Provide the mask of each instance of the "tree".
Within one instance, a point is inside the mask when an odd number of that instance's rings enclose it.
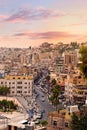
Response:
[[[6,86],[0,86],[0,95],[4,95],[4,96],[8,94],[10,91],[10,89]]]
[[[50,82],[50,91],[51,93],[57,84],[55,79],[51,79],[53,80]]]
[[[14,101],[8,101],[4,99],[5,100],[0,101],[0,109],[4,110],[2,111],[7,111],[12,109],[15,110],[17,109],[17,105],[12,102]]]
[[[74,113],[73,112],[72,118],[71,125],[70,125],[72,130],[87,130],[87,113],[81,114],[78,116]]]
[[[79,48],[79,44],[76,42],[71,42],[70,45],[72,46],[72,50],[78,49]]]
[[[59,97],[59,85],[55,85],[55,87],[53,89],[52,94],[50,98],[50,100],[55,107],[56,105],[56,109],[57,111],[57,107],[59,102],[58,95]]]
[[[48,123],[46,120],[42,120],[41,122],[42,126],[46,126]]]
[[[81,55],[81,62],[82,62],[80,66],[80,70],[81,70],[85,78],[87,78],[87,46],[83,46],[79,49],[81,50],[79,51]]]
[[[56,80],[54,78],[51,82],[52,85],[56,85]]]
[[[78,126],[79,118],[78,117],[74,112],[72,116],[71,126],[72,130],[79,130],[78,128],[79,124]]]
[[[50,77],[49,74],[46,78],[47,81],[50,81]]]

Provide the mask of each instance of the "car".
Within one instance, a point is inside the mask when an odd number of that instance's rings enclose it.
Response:
[[[34,121],[36,123],[34,124],[39,124],[40,122],[40,120],[38,119]]]
[[[45,114],[45,109],[42,109],[40,112],[43,114],[44,112]]]
[[[45,100],[44,98],[41,99],[43,103]]]
[[[42,119],[43,114],[42,113],[38,113],[37,118],[38,119]]]

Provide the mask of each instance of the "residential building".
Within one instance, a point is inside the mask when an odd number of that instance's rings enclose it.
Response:
[[[67,65],[77,65],[77,54],[74,50],[74,52],[66,52],[63,54],[64,58],[64,64]]]
[[[79,104],[85,104],[85,103],[87,96],[87,91],[86,80],[80,75],[73,75],[69,76],[68,74],[68,77],[66,81],[65,82],[65,93],[66,99],[67,101],[71,101],[75,104],[81,105]]]
[[[57,67],[57,71],[60,73],[64,71],[64,58],[60,56],[61,57],[57,57],[56,61]]]
[[[5,78],[1,78],[0,81],[0,86],[6,86],[10,88],[10,95],[12,96],[16,95],[21,96],[21,95],[28,96],[32,96],[33,82],[33,76],[11,76],[7,75],[9,76],[5,76]]]
[[[61,112],[56,111],[49,113],[48,118],[48,125],[47,130],[70,130],[70,126],[71,116],[68,111],[64,110],[59,111]]]

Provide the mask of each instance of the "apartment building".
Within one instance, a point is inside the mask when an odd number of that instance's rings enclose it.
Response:
[[[48,118],[48,123],[47,130],[70,130],[71,114],[70,116],[69,113],[69,112],[65,110],[62,110],[59,112],[56,111],[49,113]]]
[[[72,96],[73,90],[73,85],[74,87],[73,80],[69,75],[67,75],[67,79],[65,81],[65,91],[66,101],[72,101],[73,99],[73,94]]]
[[[80,105],[81,104],[85,104],[85,103],[87,96],[87,85],[86,87],[87,82],[82,76],[76,75],[71,75],[73,76],[68,76],[67,80],[65,82],[65,90],[66,100],[73,101],[73,103]]]
[[[60,56],[61,57],[57,57],[56,59],[57,71],[60,73],[64,71],[64,58]]]
[[[0,86],[6,86],[10,88],[10,95],[13,96],[17,95],[18,96],[24,95],[25,96],[32,96],[33,84],[33,76],[8,76],[10,75],[6,76],[5,78],[1,78],[0,81]]]
[[[64,58],[64,64],[67,65],[77,65],[77,53],[75,52],[66,52],[63,54]]]
[[[73,100],[75,103],[76,104],[80,104],[78,105],[83,104],[85,104],[87,97],[87,83],[86,79],[84,79],[80,76],[76,76],[78,77],[75,77],[73,82],[74,82],[75,85],[73,89]]]

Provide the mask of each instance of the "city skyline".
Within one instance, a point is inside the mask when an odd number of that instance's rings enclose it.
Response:
[[[85,0],[59,0],[25,0],[0,0],[0,47],[23,47],[21,48],[32,46],[37,46],[44,42],[56,43],[61,42],[68,43],[72,41],[83,42],[84,42],[87,40],[86,35],[87,21],[87,17],[86,13],[87,11],[86,4],[87,6],[87,1]]]

